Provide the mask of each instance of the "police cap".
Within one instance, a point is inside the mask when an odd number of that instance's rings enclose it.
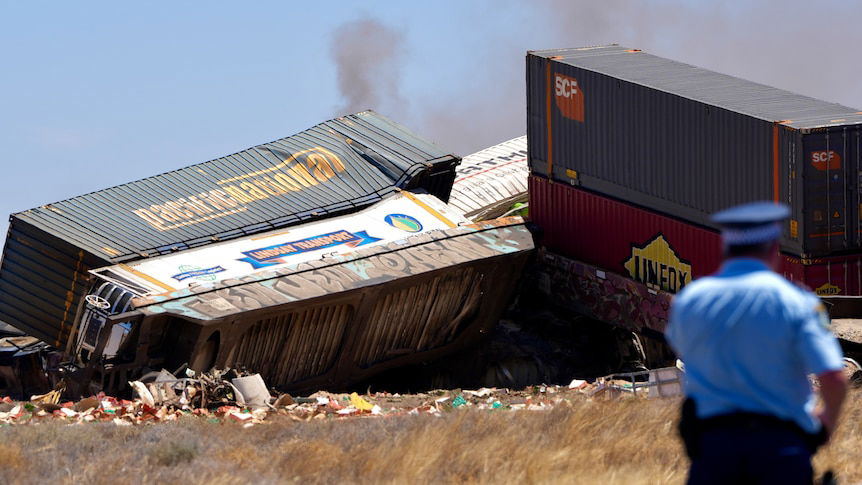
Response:
[[[786,220],[790,215],[790,208],[782,203],[762,201],[743,204],[729,208],[714,214],[710,220],[720,225],[722,230],[721,234],[725,244],[730,246],[741,245],[749,245],[766,243],[780,238],[782,231],[781,221]]]

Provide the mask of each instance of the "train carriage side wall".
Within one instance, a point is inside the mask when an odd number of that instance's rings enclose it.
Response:
[[[581,59],[558,59],[550,55],[530,53],[527,57],[527,125],[531,174],[582,188],[709,228],[708,215],[718,210],[751,200],[775,200],[790,204],[794,216],[785,224],[782,250],[805,259],[860,251],[860,227],[860,124],[849,123],[819,128],[801,129],[784,120],[768,121],[733,109],[705,103],[665,89],[659,89],[578,66]],[[764,102],[783,91],[716,74],[714,82],[703,89],[720,89],[725,78],[732,79],[734,89],[749,89]],[[680,63],[669,68],[659,60],[650,77],[661,80],[662,69],[677,69],[669,75],[680,76]],[[828,103],[811,99],[812,105],[819,108]],[[618,50],[612,53],[622,59],[612,62],[625,63]],[[632,49],[631,56],[647,56]],[[678,92],[691,94],[690,86]]]

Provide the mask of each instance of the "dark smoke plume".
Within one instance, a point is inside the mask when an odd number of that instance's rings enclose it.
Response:
[[[550,22],[555,48],[615,43],[642,49],[650,53],[814,97],[855,107],[862,107],[862,92],[859,88],[862,64],[854,60],[856,47],[862,42],[862,32],[856,25],[862,12],[862,3],[831,0],[812,2],[799,0],[738,2],[688,2],[680,0],[649,1],[617,0],[590,1],[548,0],[540,4]]]
[[[409,67],[419,71],[415,78],[435,79],[435,91],[411,95],[411,118],[399,97],[398,68],[403,57],[398,48],[402,35],[371,19],[346,24],[333,42],[342,92],[352,108],[374,108],[406,125],[450,151],[463,156],[526,132],[525,56],[527,51],[618,43],[654,54],[844,105],[862,109],[862,63],[857,62],[856,46],[862,45],[862,30],[855,25],[862,14],[862,4],[853,2],[787,0],[771,2],[694,2],[682,0],[544,0],[532,2],[496,0],[471,29],[481,29],[482,35],[459,37],[452,56],[468,56],[475,61],[468,70],[454,71],[438,65],[436,70],[419,63]],[[379,70],[388,71],[389,77],[377,76]]]
[[[373,109],[394,116],[405,112],[405,102],[399,93],[400,75],[404,37],[402,33],[389,27],[374,19],[366,18],[347,23],[338,28],[330,43],[330,52],[336,64],[338,87],[345,103],[338,108],[338,115],[346,114],[368,109]]]

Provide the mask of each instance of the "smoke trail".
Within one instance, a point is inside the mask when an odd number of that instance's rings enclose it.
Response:
[[[862,107],[862,91],[858,87],[862,64],[852,61],[855,45],[862,43],[862,33],[854,26],[862,11],[862,4],[833,1],[811,2],[789,0],[781,2],[690,2],[670,0],[648,2],[625,0],[605,0],[601,2],[561,0],[547,0],[539,5],[537,13],[543,13],[551,23],[550,36],[557,46],[570,47],[614,43],[640,48],[653,54],[814,97],[855,107]]]
[[[382,111],[392,116],[405,112],[406,104],[400,93],[400,67],[403,54],[404,34],[383,24],[376,19],[364,18],[345,24],[337,30],[330,43],[330,52],[336,64],[338,87],[345,103],[337,109],[339,115],[367,109]]]
[[[410,79],[434,79],[437,85],[426,93],[414,86],[402,86],[411,93],[412,110],[408,113],[400,96],[398,67],[404,57],[400,47],[403,35],[373,20],[361,20],[344,26],[332,44],[338,65],[339,85],[350,110],[374,108],[398,120],[451,152],[464,155],[525,133],[527,116],[524,55],[526,51],[618,43],[672,59],[844,105],[862,108],[862,93],[858,81],[862,76],[862,63],[856,62],[854,47],[862,44],[862,30],[853,25],[862,14],[862,4],[825,0],[818,2],[787,0],[779,2],[696,2],[681,0],[636,1],[632,0],[544,0],[533,2],[498,0],[480,13],[482,22],[473,24],[483,35],[460,39],[455,52],[477,59],[466,72],[427,71]],[[453,10],[452,16],[477,16],[466,8]],[[424,69],[423,65],[411,65],[411,69]]]

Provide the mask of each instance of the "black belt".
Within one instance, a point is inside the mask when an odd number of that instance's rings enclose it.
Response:
[[[812,454],[828,440],[828,434],[823,426],[818,433],[809,433],[793,421],[786,420],[770,415],[747,412],[739,412],[721,415],[700,419],[696,417],[696,404],[692,398],[687,398],[683,403],[681,418],[679,424],[679,431],[689,457],[693,459],[699,454],[700,440],[703,433],[721,430],[748,431],[790,431],[800,436],[808,446]]]
[[[793,431],[807,438],[810,434],[793,421],[786,420],[770,415],[747,412],[736,412],[734,413],[721,415],[700,419],[700,426],[703,431],[724,430],[728,429],[758,431]]]

